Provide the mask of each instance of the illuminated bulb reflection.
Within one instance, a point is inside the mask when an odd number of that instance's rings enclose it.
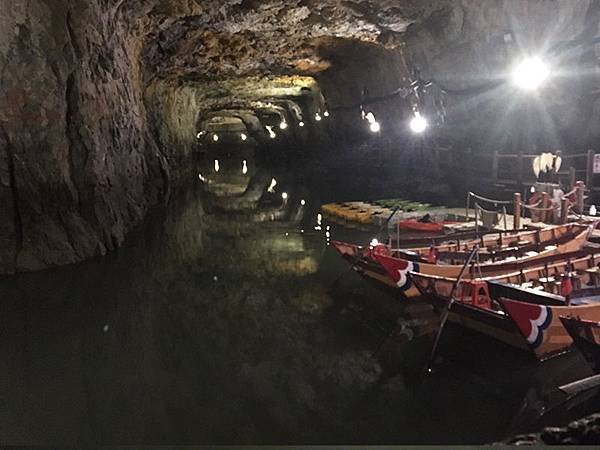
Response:
[[[219,136],[215,133],[214,135],[213,133],[213,141],[216,142],[219,140]]]
[[[245,133],[241,133],[240,136],[242,141],[246,141],[247,139],[247,135]]]
[[[206,180],[200,172],[198,175],[199,179],[201,182],[205,182]]]
[[[287,129],[288,127],[288,125],[286,121],[282,121],[279,126],[280,129],[283,130]]]
[[[379,132],[381,128],[380,129],[380,124],[376,121],[371,123],[370,123],[369,127],[371,132],[375,133]]]
[[[376,120],[374,114],[372,112],[368,112],[365,116],[365,119],[371,124],[376,122]]]
[[[243,160],[242,170],[242,174],[247,174],[248,170],[247,165],[247,161],[245,160]]]
[[[330,115],[328,111],[325,111],[323,114],[324,117],[329,117],[329,115]]]
[[[288,198],[288,194],[285,192],[284,191],[281,195],[283,200],[287,200]]]
[[[317,224],[320,225],[321,225],[322,221],[322,216],[319,212],[319,214],[317,214]]]
[[[303,207],[306,203],[304,199],[303,198],[300,202],[300,203]]]
[[[321,115],[318,113],[316,113],[315,116],[315,120],[317,121],[321,121],[322,119]]]
[[[305,125],[303,121],[300,121],[299,123],[299,127],[304,127],[304,125]]]
[[[274,139],[276,137],[276,133],[273,131],[273,127],[269,125],[265,126],[265,127],[268,132],[271,139]]]
[[[274,190],[274,189],[277,184],[277,182],[275,178],[272,178],[271,182],[268,188],[267,187],[267,192],[272,193],[276,192]]]
[[[214,168],[215,172],[219,172],[220,168],[219,162],[218,160],[214,160]]]
[[[204,135],[206,134],[206,131],[200,131],[197,135],[197,139],[199,139]]]

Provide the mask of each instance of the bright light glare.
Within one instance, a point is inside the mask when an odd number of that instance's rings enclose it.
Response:
[[[370,242],[370,246],[374,247],[375,246],[379,245],[379,241],[375,238]]]
[[[303,198],[300,202],[300,203],[303,207],[306,203],[306,202]]]
[[[322,119],[321,115],[318,113],[316,113],[315,116],[315,120],[317,121],[321,121]]]
[[[375,133],[379,132],[381,128],[379,123],[375,121],[375,122],[370,123],[369,127],[371,131],[371,132]]]
[[[415,133],[420,133],[424,132],[428,125],[426,119],[421,116],[419,112],[416,112],[414,117],[411,120],[409,125],[411,130]]]
[[[375,123],[376,121],[374,114],[372,112],[368,112],[364,117],[370,124]]]
[[[200,131],[199,133],[198,131],[197,138],[198,139],[199,139],[204,135],[206,134],[206,131]]]
[[[305,125],[303,121],[300,121],[299,123],[299,127],[304,127],[304,125]]]
[[[220,168],[219,162],[218,160],[214,160],[214,168],[215,172],[219,172]]]
[[[245,133],[241,133],[240,136],[242,141],[246,141],[247,139],[247,135]]]
[[[283,200],[287,200],[288,198],[288,194],[285,192],[284,191],[281,195]]]
[[[201,182],[205,182],[206,180],[200,172],[198,175],[199,179]]]
[[[272,193],[274,193],[274,189],[277,184],[277,182],[275,178],[272,178],[270,185],[267,189],[267,192]]]
[[[324,117],[329,117],[330,113],[327,111],[326,110],[323,114]]]
[[[247,165],[247,161],[245,160],[243,160],[242,170],[242,174],[247,174],[248,170]]]
[[[527,58],[521,61],[515,68],[512,75],[515,84],[522,89],[527,90],[536,90],[541,85],[542,85],[549,75],[549,70],[539,57],[534,57],[530,58]]]
[[[216,142],[219,140],[219,136],[215,133],[213,136],[213,141]]]
[[[283,130],[287,129],[288,127],[288,125],[286,121],[282,121],[279,126],[280,129]]]

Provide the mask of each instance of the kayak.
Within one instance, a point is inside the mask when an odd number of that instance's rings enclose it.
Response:
[[[423,232],[441,232],[444,228],[444,224],[435,222],[420,222],[416,220],[406,220],[400,221],[398,223],[399,228],[404,229]]]

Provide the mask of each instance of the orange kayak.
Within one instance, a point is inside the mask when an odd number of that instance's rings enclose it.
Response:
[[[401,229],[407,229],[416,231],[427,232],[437,232],[442,231],[444,227],[444,223],[428,222],[420,222],[416,220],[406,220],[402,221],[400,220],[398,224]]]

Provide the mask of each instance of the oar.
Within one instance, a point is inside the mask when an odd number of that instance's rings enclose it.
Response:
[[[437,334],[435,339],[430,358],[427,365],[427,373],[431,373],[431,367],[434,361],[439,341],[453,303],[454,303],[454,294],[463,276],[465,271],[470,264],[472,260],[475,255],[479,250],[479,246],[477,244],[472,250],[468,258],[462,268],[455,283],[454,283],[451,291],[449,300],[443,313],[440,322],[440,326]]]
[[[330,288],[330,290],[334,289],[339,280],[351,270],[353,269],[355,263],[359,258],[359,256],[355,256],[354,260],[350,264],[349,269],[343,272],[335,279]],[[383,229],[384,229],[395,214],[399,210],[400,206],[396,206],[388,218],[386,219],[377,232],[376,235],[378,237]]]

